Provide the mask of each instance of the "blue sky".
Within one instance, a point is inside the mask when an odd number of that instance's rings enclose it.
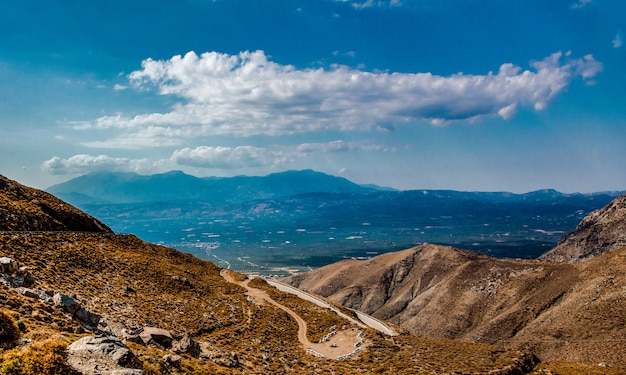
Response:
[[[395,1],[304,0],[68,1],[22,1],[0,2],[0,173],[40,189],[92,171],[134,171],[144,175],[177,169],[198,176],[262,175],[285,170],[310,168],[362,183],[372,183],[404,189],[441,189],[525,192],[549,187],[568,193],[626,189],[626,53],[623,41],[626,30],[626,2],[619,0],[412,0]]]

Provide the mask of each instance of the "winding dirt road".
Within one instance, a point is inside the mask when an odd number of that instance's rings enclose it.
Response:
[[[250,279],[242,281],[237,281],[229,271],[222,270],[221,275],[227,281],[244,287],[252,301],[259,305],[270,304],[288,313],[298,324],[298,340],[303,345],[305,350],[312,351],[325,357],[333,359],[353,353],[358,342],[360,342],[359,333],[351,329],[346,329],[338,331],[330,340],[324,343],[311,343],[307,337],[307,324],[305,320],[294,311],[272,299],[265,291],[248,286]]]

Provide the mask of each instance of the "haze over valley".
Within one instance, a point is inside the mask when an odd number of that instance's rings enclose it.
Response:
[[[550,189],[524,194],[441,191],[426,190],[402,191],[378,187],[357,185],[345,179],[309,170],[278,173],[262,177],[198,178],[178,172],[149,176],[130,174],[100,173],[84,176],[47,189],[103,221],[117,232],[132,233],[150,242],[165,244],[228,268],[240,271],[282,275],[309,270],[348,258],[367,259],[387,252],[401,250],[423,243],[432,243],[473,250],[501,258],[534,258],[553,248],[564,234],[572,231],[584,216],[612,200],[619,193],[563,194]]]

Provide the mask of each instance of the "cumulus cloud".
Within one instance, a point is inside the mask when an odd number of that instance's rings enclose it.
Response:
[[[100,155],[96,156],[84,154],[79,154],[66,159],[61,158],[56,156],[48,160],[43,162],[41,167],[44,171],[54,175],[75,174],[83,174],[98,171],[122,171],[149,172],[153,171],[156,166],[159,162],[154,162],[147,159],[139,159],[117,158],[104,155]]]
[[[79,154],[65,159],[55,156],[43,162],[40,169],[54,175],[80,175],[93,172],[102,171],[135,172],[145,174],[154,173],[172,169],[177,166],[229,170],[259,167],[279,167],[320,154],[355,151],[373,152],[377,151],[388,152],[389,148],[366,141],[347,142],[342,140],[317,143],[304,143],[296,145],[274,145],[266,147],[246,146],[201,146],[193,148],[186,147],[174,151],[168,159],[134,159],[104,155]]]
[[[201,146],[194,148],[185,148],[174,151],[170,160],[179,165],[205,168],[234,169],[256,167],[270,167],[283,166],[308,157],[313,154],[356,151],[388,151],[384,146],[358,142],[347,142],[338,140],[324,143],[305,143],[293,146],[276,146],[266,147],[244,146],[231,147],[219,146]]]
[[[246,52],[235,55],[207,52],[199,56],[193,52],[166,60],[145,59],[142,69],[129,74],[130,83],[137,89],[151,90],[178,98],[182,101],[164,113],[146,113],[131,117],[121,115],[107,116],[89,122],[73,125],[77,129],[119,129],[123,134],[114,139],[88,143],[87,146],[128,148],[150,145],[177,145],[186,139],[217,135],[241,136],[266,135],[275,136],[328,130],[339,131],[391,129],[400,124],[415,121],[427,121],[438,124],[500,116],[505,119],[511,119],[519,108],[526,107],[542,110],[577,77],[587,80],[598,74],[604,66],[590,55],[575,59],[568,53],[557,52],[540,61],[532,62],[527,70],[510,63],[502,64],[498,71],[482,75],[458,74],[443,76],[426,73],[403,73],[369,72],[344,66],[335,66],[330,69],[300,69],[270,61],[263,51]]]
[[[362,9],[376,7],[394,7],[401,6],[402,2],[399,0],[382,0],[374,1],[376,0],[354,1],[349,1],[339,0],[342,2],[348,2],[356,9]]]
[[[193,149],[189,148],[184,148],[173,153],[171,160],[180,165],[183,165],[206,168],[231,169],[277,165],[281,165],[290,162],[289,156],[283,151],[269,149],[250,146],[225,147],[219,146],[215,147],[211,146],[201,146]]]
[[[574,9],[579,9],[584,7],[592,2],[592,0],[577,0],[570,6]]]
[[[386,146],[365,143],[361,142],[348,142],[341,140],[338,140],[325,143],[304,143],[296,146],[296,151],[301,154],[318,153],[344,152],[353,151],[387,151]]]
[[[618,32],[615,36],[613,40],[612,39],[612,44],[613,48],[620,48],[622,45],[622,40],[621,33]]]

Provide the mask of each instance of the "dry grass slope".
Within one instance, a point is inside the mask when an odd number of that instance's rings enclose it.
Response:
[[[332,370],[342,373],[368,373],[375,370],[386,371],[392,368],[399,373],[437,373],[459,371],[480,373],[486,369],[508,372],[528,365],[529,358],[520,352],[504,351],[488,345],[461,343],[453,341],[425,341],[408,334],[389,340],[372,331],[365,331],[365,339],[373,344],[356,358],[339,362],[317,358],[304,352],[297,341],[297,325],[286,313],[270,306],[256,306],[246,299],[242,288],[224,281],[215,265],[175,250],[146,243],[133,236],[62,232],[48,233],[0,233],[0,255],[10,257],[29,267],[36,280],[36,288],[53,289],[75,297],[83,306],[102,315],[111,329],[117,326],[130,327],[148,325],[167,329],[178,335],[189,333],[198,341],[208,344],[215,354],[213,360],[201,360],[183,354],[182,371],[167,366],[161,359],[166,352],[131,343],[131,347],[143,362],[146,373],[175,372],[192,373],[325,373]],[[57,309],[19,294],[16,289],[0,287],[0,307],[15,312],[27,328],[24,337],[38,342],[57,333],[73,342],[84,334],[79,323]],[[272,296],[297,310],[314,327],[309,338],[315,341],[328,326],[341,322],[335,317],[290,295],[271,289]],[[220,360],[235,352],[240,364],[233,368],[223,366]]]
[[[88,232],[113,233],[108,227],[96,219],[86,214],[74,207],[45,192],[27,187],[0,175],[0,231],[62,231],[66,230]]]
[[[626,248],[617,250],[591,260],[574,265],[527,261],[502,260],[445,247],[427,245],[391,254],[386,254],[367,261],[345,261],[286,279],[288,283],[323,296],[406,328],[416,335],[504,345],[508,348],[536,353],[542,361],[561,361],[580,362],[591,366],[606,362],[615,368],[626,369],[626,356],[623,349],[626,335]]]

